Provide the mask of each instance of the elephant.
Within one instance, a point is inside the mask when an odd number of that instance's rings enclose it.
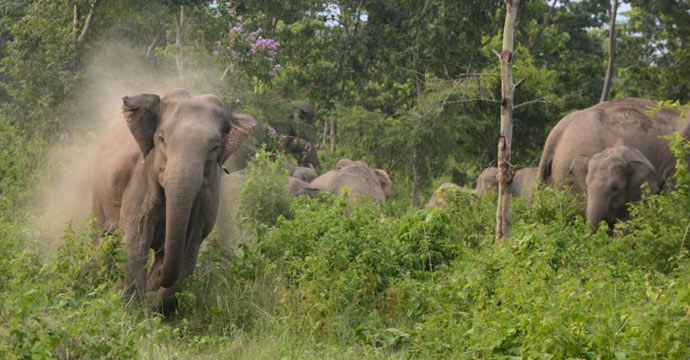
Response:
[[[561,183],[569,183],[571,193],[583,194],[589,159],[594,155],[609,147],[616,145],[623,145],[637,150],[651,163],[655,170],[655,181],[661,189],[668,189],[675,170],[675,160],[669,149],[668,141],[660,136],[674,132],[680,128],[680,115],[670,110],[662,110],[653,114],[648,110],[659,105],[655,101],[631,98],[627,99],[600,103],[589,108],[571,113],[557,123],[549,134],[545,143],[539,165],[537,178],[549,186]]]
[[[307,183],[309,183],[318,176],[317,175],[314,169],[310,167],[300,167],[286,162],[284,165],[288,172],[290,177],[299,179]]]
[[[459,193],[473,195],[477,195],[475,189],[470,189],[463,187],[461,187],[453,183],[444,183],[435,190],[430,199],[426,204],[425,209],[438,208],[444,208],[448,206],[448,195],[454,196]]]
[[[122,230],[128,260],[125,271],[127,292],[141,299],[145,298],[154,309],[164,314],[173,311],[177,305],[174,295],[180,288],[181,282],[194,271],[201,243],[213,228],[217,216],[223,163],[243,142],[256,125],[256,121],[250,115],[233,115],[228,113],[222,101],[215,95],[194,96],[185,89],[176,89],[161,97],[155,94],[141,94],[122,98],[124,120],[113,125],[101,141],[94,162],[94,173],[98,175],[93,183],[93,209],[101,229],[107,231]],[[146,266],[151,248],[156,255],[147,275]]]
[[[591,157],[588,162],[584,189],[587,201],[585,214],[592,231],[596,230],[600,221],[605,220],[611,229],[616,220],[629,220],[629,215],[626,203],[641,200],[641,186],[644,182],[648,183],[651,193],[657,193],[659,189],[657,181],[656,170],[647,158],[637,149],[621,145],[617,145],[605,149]]]
[[[359,161],[354,161],[347,159],[341,159],[336,165],[335,169],[329,171],[313,180],[310,185],[310,189],[330,192],[337,195],[345,187],[350,187],[350,200],[357,196],[369,196],[373,198],[376,203],[384,203],[390,196],[392,185],[389,175],[384,170],[378,169],[371,169],[366,163]]]
[[[298,100],[296,100],[289,103],[296,108],[291,118],[294,123],[303,123],[312,126],[314,125],[315,117],[315,113],[313,105],[310,102]],[[293,136],[299,136],[296,132]]]
[[[510,185],[511,194],[516,197],[531,193],[536,183],[537,175],[538,171],[538,167],[528,167],[519,170],[516,172]]]
[[[490,167],[483,170],[480,174],[477,179],[477,183],[474,191],[478,196],[488,191],[496,191],[498,188],[498,169],[495,167]]]

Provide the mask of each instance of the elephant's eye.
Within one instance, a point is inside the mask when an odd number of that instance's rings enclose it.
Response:
[[[158,137],[157,138],[160,144],[165,145],[165,143],[164,139],[162,135],[158,135]]]
[[[211,150],[211,152],[217,152],[219,150],[219,146],[217,143],[216,146],[215,144]]]

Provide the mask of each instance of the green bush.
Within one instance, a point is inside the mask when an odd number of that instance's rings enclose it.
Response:
[[[288,190],[288,173],[283,164],[286,160],[282,154],[275,155],[260,149],[249,164],[247,170],[247,178],[242,187],[237,208],[238,215],[244,219],[252,219],[266,225],[273,225],[280,216],[287,218],[291,217],[292,196]]]

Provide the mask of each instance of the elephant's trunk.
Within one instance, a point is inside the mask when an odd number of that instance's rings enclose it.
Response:
[[[166,204],[166,228],[165,233],[164,256],[161,285],[167,288],[172,286],[177,282],[185,250],[186,240],[188,236],[191,211],[203,182],[203,168],[194,161],[177,161],[173,163],[169,161],[164,180]]]
[[[593,196],[589,196],[587,200],[586,211],[586,217],[589,223],[591,229],[594,233],[598,228],[599,223],[603,220],[607,220],[609,209],[609,201]]]

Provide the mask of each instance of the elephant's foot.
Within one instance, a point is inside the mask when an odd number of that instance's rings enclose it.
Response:
[[[150,309],[163,315],[167,316],[175,312],[177,308],[178,304],[177,298],[174,296],[177,291],[176,285],[172,287],[168,288],[161,287],[155,291],[150,291],[146,293],[146,301],[147,305]]]

